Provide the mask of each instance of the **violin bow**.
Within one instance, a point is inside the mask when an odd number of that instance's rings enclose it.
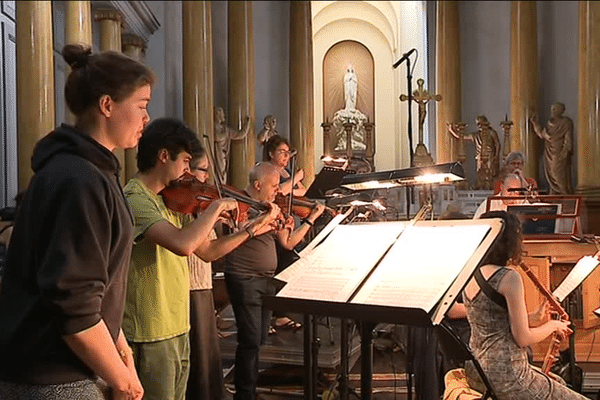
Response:
[[[205,140],[207,148],[207,153],[209,154],[210,166],[211,173],[214,178],[215,182],[215,186],[217,189],[217,193],[218,191],[219,198],[222,198],[222,192],[221,188],[222,188],[220,180],[220,176],[216,173],[215,169],[214,158],[215,157],[210,143],[210,139],[208,135],[203,133],[203,137]]]
[[[293,214],[292,213],[292,206],[293,202],[294,190],[295,182],[294,184],[295,174],[295,157],[297,153],[292,156],[290,160],[291,164],[291,172],[290,176],[291,184],[290,194],[288,207],[288,216]]]
[[[221,178],[219,174],[216,173],[214,159],[215,155],[214,155],[212,147],[211,148],[210,138],[207,134],[203,134],[203,138],[205,139],[207,150],[208,155],[209,153],[210,167],[211,173],[214,178],[215,184],[219,198],[221,199],[223,198],[222,191],[222,184],[220,181]],[[236,230],[239,229],[235,216],[234,218],[232,218],[233,225]]]

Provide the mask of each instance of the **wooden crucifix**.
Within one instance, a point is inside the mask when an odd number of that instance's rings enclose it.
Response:
[[[418,90],[413,91],[412,100],[418,104],[419,110],[419,141],[415,150],[414,166],[420,166],[433,165],[434,163],[432,156],[428,152],[424,143],[424,137],[423,128],[426,115],[426,105],[431,100],[439,101],[443,98],[440,94],[432,95],[424,88],[424,80],[420,78],[417,81]],[[409,97],[405,95],[401,95],[399,100],[404,101]]]

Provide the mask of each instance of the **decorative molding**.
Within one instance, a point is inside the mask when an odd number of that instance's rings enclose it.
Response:
[[[136,35],[146,42],[148,41],[150,37],[161,25],[145,1],[92,1],[92,6],[93,10],[111,9],[119,11],[122,15],[123,19],[122,21],[123,33],[128,33]]]
[[[1,2],[0,0],[1,6],[1,10],[3,14],[9,18],[14,22],[16,21],[16,2],[14,1],[2,0]]]
[[[117,10],[106,8],[108,9],[96,9],[94,12],[94,18],[96,21],[109,20],[118,21],[122,26],[123,22],[123,16],[121,12]]]
[[[130,33],[123,33],[121,39],[122,45],[123,47],[130,46],[140,47],[140,48],[144,49],[148,46],[146,46],[146,41],[140,37],[134,34]]]

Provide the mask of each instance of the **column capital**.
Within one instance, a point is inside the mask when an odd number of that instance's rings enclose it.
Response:
[[[116,21],[120,23],[121,25],[123,22],[123,15],[120,11],[113,9],[98,9],[94,11],[94,17],[95,21],[110,20]]]
[[[138,47],[144,50],[147,48],[147,43],[144,39],[137,35],[130,33],[123,33],[121,36],[122,46],[124,47],[129,46],[133,46]]]

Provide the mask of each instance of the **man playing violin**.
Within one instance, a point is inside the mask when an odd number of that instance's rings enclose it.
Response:
[[[237,201],[228,198],[214,200],[197,219],[168,209],[159,193],[171,182],[189,171],[190,160],[201,155],[203,149],[195,133],[177,119],[161,118],[149,124],[144,130],[138,146],[137,162],[138,172],[125,186],[124,193],[133,214],[134,226],[134,241],[127,285],[123,330],[132,348],[139,377],[145,392],[145,399],[182,399],[185,393],[189,372],[190,283],[187,260],[187,256],[193,253],[207,261],[220,258],[249,238],[252,234],[265,232],[273,228],[268,225],[280,213],[277,207],[251,222],[246,229],[218,239],[210,239],[209,235],[222,212],[237,209]]]
[[[257,234],[227,255],[225,266],[225,281],[236,321],[237,329],[237,345],[235,357],[235,369],[234,382],[236,392],[233,399],[254,399],[258,374],[260,345],[265,343],[272,313],[262,306],[262,296],[275,294],[275,288],[270,279],[274,274],[277,264],[276,241],[284,248],[291,250],[302,240],[316,220],[323,213],[325,206],[318,203],[301,225],[294,229],[294,219],[290,216],[286,217],[284,229],[264,234]],[[250,172],[246,192],[251,198],[263,202],[273,202],[279,190],[279,172],[276,167],[269,163],[259,163]]]

